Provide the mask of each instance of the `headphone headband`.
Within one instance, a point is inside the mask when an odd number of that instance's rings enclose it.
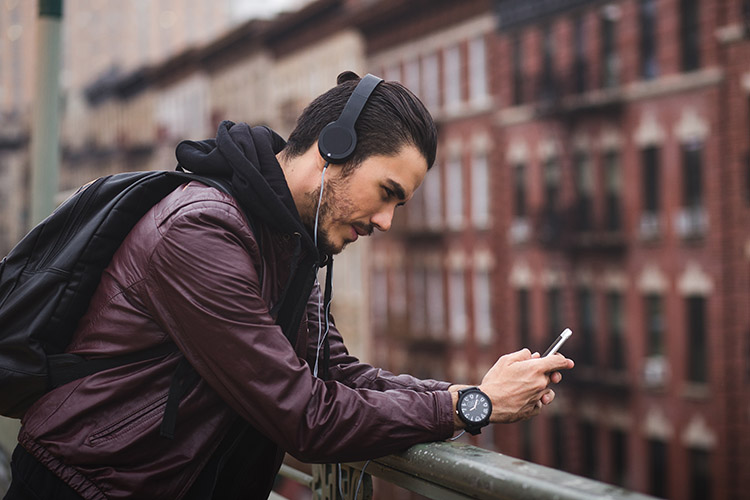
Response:
[[[337,120],[328,124],[321,132],[318,139],[318,146],[321,156],[329,163],[345,163],[354,151],[357,141],[357,135],[354,127],[364,107],[375,89],[383,80],[371,74],[367,74],[360,81],[349,98],[341,114]]]

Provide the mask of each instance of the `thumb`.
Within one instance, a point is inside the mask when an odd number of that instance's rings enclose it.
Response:
[[[569,369],[573,368],[574,362],[570,359],[566,358],[560,354],[556,354],[541,359],[545,361],[547,366],[546,371],[548,372]]]

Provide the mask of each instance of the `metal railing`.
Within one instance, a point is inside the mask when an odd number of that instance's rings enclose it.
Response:
[[[372,498],[372,477],[376,477],[402,488],[433,499],[551,500],[643,500],[655,498],[618,487],[462,443],[448,442],[437,442],[414,446],[404,452],[370,461],[337,465],[313,465],[311,475],[302,472],[289,465],[283,465],[280,475],[311,488],[314,500],[353,499],[364,500]],[[365,474],[360,473],[366,463]]]

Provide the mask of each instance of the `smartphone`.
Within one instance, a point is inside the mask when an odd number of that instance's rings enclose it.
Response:
[[[545,357],[553,355],[557,352],[572,334],[572,331],[567,327],[556,339],[540,357]]]

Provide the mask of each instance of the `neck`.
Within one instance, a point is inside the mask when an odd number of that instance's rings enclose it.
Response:
[[[276,155],[278,161],[284,173],[285,178],[298,212],[305,219],[316,207],[310,206],[311,202],[310,193],[317,192],[320,186],[322,169],[325,163],[318,153],[316,144],[306,152],[299,156],[290,158],[283,154],[283,151]]]

